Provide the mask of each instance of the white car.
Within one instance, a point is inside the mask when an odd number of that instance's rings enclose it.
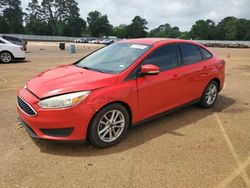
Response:
[[[82,38],[78,38],[73,41],[76,43],[83,43],[87,40],[83,38]]]
[[[24,60],[25,58],[25,52],[22,46],[19,46],[12,43],[0,37],[0,61],[4,63],[8,63],[15,59],[16,60]]]
[[[99,39],[93,39],[95,40],[91,40],[87,43],[94,44],[100,44],[101,40]]]

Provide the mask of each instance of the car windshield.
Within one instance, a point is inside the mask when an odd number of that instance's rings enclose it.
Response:
[[[99,50],[93,53],[76,63],[76,66],[87,69],[106,73],[117,73],[121,72],[127,68],[132,64],[152,46],[148,45],[140,44],[122,43],[115,43],[111,45],[110,45]]]

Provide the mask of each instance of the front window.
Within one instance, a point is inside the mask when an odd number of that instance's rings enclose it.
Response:
[[[178,50],[177,45],[168,45],[159,48],[149,55],[143,62],[143,64],[152,64],[157,66],[160,68],[161,72],[172,69],[177,67],[179,62]]]
[[[77,63],[76,66],[87,69],[106,73],[117,73],[121,72],[127,68],[132,64],[152,46],[148,45],[140,44],[122,43],[114,43],[95,52],[86,57]]]

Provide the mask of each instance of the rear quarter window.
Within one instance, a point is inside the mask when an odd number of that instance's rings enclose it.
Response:
[[[201,61],[203,59],[202,56],[202,55],[198,47],[194,45],[190,44],[180,44],[181,53],[184,66],[185,65],[187,65],[195,63]]]
[[[213,56],[210,52],[205,49],[201,47],[200,49],[203,55],[204,59],[209,59]]]

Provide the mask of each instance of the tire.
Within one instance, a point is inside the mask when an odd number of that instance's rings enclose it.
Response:
[[[213,80],[214,81],[209,82],[209,83],[205,89],[202,96],[200,101],[198,105],[203,108],[211,108],[215,103],[217,99],[219,90],[218,84],[217,82]]]
[[[13,56],[10,52],[4,51],[0,53],[0,61],[4,63],[9,63],[13,60]]]
[[[123,105],[116,103],[103,107],[100,111],[97,112],[90,124],[88,131],[88,138],[91,144],[97,147],[104,148],[106,148],[114,145],[120,142],[125,135],[129,127],[130,120],[130,116],[127,110]],[[113,123],[111,123],[112,121],[113,119]]]

